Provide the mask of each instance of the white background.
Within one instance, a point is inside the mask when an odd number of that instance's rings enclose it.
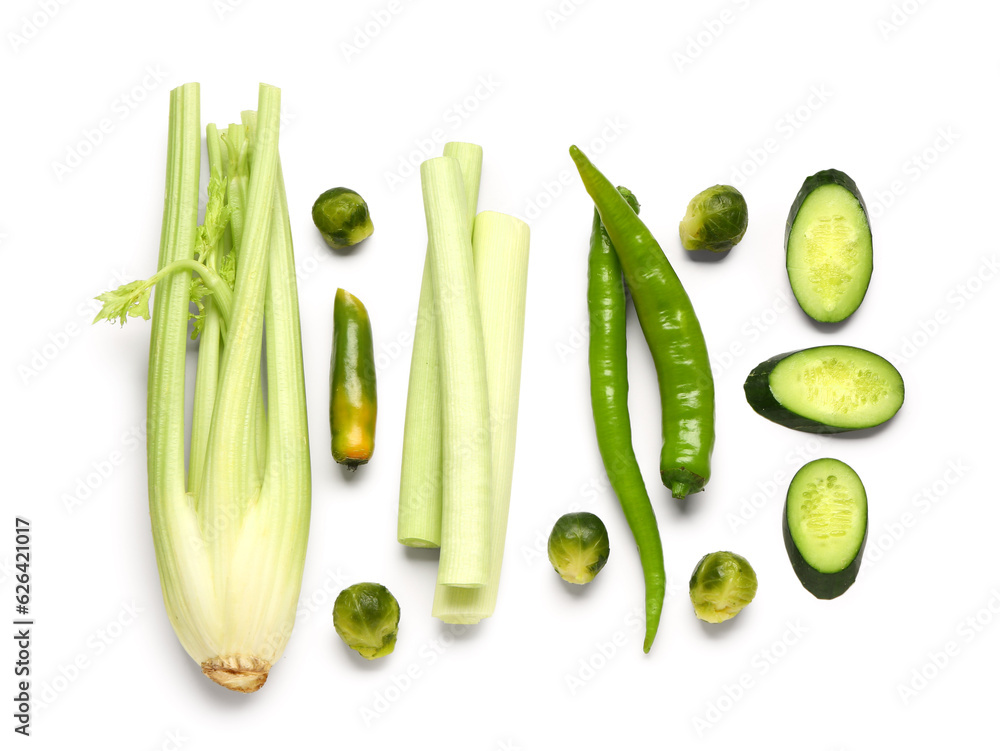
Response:
[[[208,0],[155,3],[8,0],[0,24],[4,103],[0,230],[3,260],[4,517],[0,539],[3,620],[13,620],[13,516],[32,519],[34,736],[37,748],[272,748],[290,744],[474,749],[610,748],[631,742],[727,749],[740,742],[828,749],[960,746],[984,739],[995,715],[1000,573],[997,566],[996,423],[997,8],[989,2],[726,0],[668,8],[652,2],[479,3],[396,0],[352,4]],[[281,139],[298,263],[313,460],[314,510],[297,628],[285,654],[258,695],[233,695],[208,682],[180,648],[162,607],[148,522],[143,428],[149,324],[90,326],[90,299],[117,280],[149,276],[154,269],[162,204],[169,88],[193,79],[202,82],[202,121],[224,124],[255,105],[258,80],[282,86],[285,117]],[[503,587],[496,616],[458,636],[430,617],[435,556],[404,550],[395,541],[396,502],[410,345],[425,244],[419,180],[401,166],[434,137],[481,143],[485,154],[480,206],[530,218],[532,245],[518,443]],[[591,205],[572,171],[566,148],[575,141],[614,182],[628,185],[693,299],[716,364],[718,436],[711,486],[681,509],[658,483],[659,411],[651,360],[634,319],[629,324],[634,442],[659,518],[671,588],[657,642],[646,657],[631,612],[642,605],[641,573],[628,530],[608,486],[594,440],[588,393],[585,287]],[[767,422],[749,410],[740,387],[750,367],[778,352],[827,342],[859,345],[895,359],[907,383],[906,404],[889,425],[863,437],[810,437]],[[783,266],[782,233],[788,208],[805,175],[832,166],[855,178],[871,209],[876,259],[868,298],[847,324],[830,329],[811,324],[791,299]],[[867,569],[838,601],[817,601],[798,584],[783,549],[778,521],[787,480],[806,459],[829,455],[849,462],[863,478],[871,497]],[[362,297],[371,312],[380,359],[378,444],[374,460],[349,481],[328,455],[327,386],[333,295],[339,285]],[[394,655],[368,665],[338,642],[329,615],[337,590],[361,579],[386,583],[402,604],[402,622]],[[719,181],[739,185],[751,208],[747,238],[726,258],[701,263],[681,250],[675,228],[691,195]],[[741,552],[759,572],[758,599],[728,626],[706,627],[693,617],[686,581],[700,555],[720,548]],[[554,518],[574,508],[598,512],[611,531],[612,558],[594,584],[580,591],[560,582],[541,552]],[[377,230],[352,256],[332,255],[311,225],[308,207],[321,190],[343,183],[367,197]],[[2,697],[14,695],[13,648],[4,648]],[[916,670],[933,676],[906,700]],[[945,668],[928,662],[954,641]],[[12,702],[1,730],[12,736]]]

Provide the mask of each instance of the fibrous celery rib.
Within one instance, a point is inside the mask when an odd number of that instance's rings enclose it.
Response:
[[[289,219],[278,157],[280,91],[262,84],[256,120],[227,128],[224,141],[214,125],[207,129],[210,174],[209,203],[204,226],[197,224],[200,158],[199,85],[187,84],[171,92],[167,180],[158,272],[152,279],[105,294],[101,318],[147,317],[149,290],[155,283],[148,390],[148,441],[149,499],[157,560],[167,613],[184,648],[210,678],[233,691],[257,691],[284,648],[293,625],[304,560],[310,507],[310,475],[300,332]],[[192,294],[202,297],[196,330],[201,336],[192,428],[190,468],[184,473],[184,360]],[[265,323],[268,330],[266,359],[268,402],[265,420],[261,366]],[[192,270],[202,282],[192,283]]]

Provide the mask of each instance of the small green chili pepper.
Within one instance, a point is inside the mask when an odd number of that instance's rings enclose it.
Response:
[[[333,351],[331,361],[330,398],[331,449],[335,460],[353,470],[369,461],[373,453],[377,409],[375,363],[372,330],[367,310],[360,300],[342,289],[338,289],[335,298]]]
[[[661,401],[663,444],[660,463],[661,479],[677,499],[702,490],[709,479],[711,454],[714,444],[714,386],[706,344],[689,297],[658,243],[624,198],[575,145],[570,152],[587,190],[595,204],[621,263],[642,330],[649,346],[657,373]]]
[[[662,546],[654,513],[632,446],[631,428],[627,402],[628,392],[626,341],[626,304],[621,265],[598,212],[595,208],[590,243],[587,296],[590,321],[589,358],[592,406],[599,449],[609,480],[622,508],[637,545],[644,576],[646,595],[646,630],[643,649],[648,654],[657,631],[665,595],[665,573]],[[618,187],[632,209],[638,214],[639,203],[627,188]]]

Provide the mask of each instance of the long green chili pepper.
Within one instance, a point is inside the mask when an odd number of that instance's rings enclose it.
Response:
[[[359,299],[342,289],[338,289],[335,298],[333,351],[331,360],[330,403],[331,449],[335,460],[353,470],[369,461],[373,453],[377,407],[374,350],[371,324],[366,308]]]
[[[656,634],[661,615],[666,583],[662,546],[654,513],[632,446],[627,399],[628,394],[625,296],[621,266],[614,247],[595,208],[590,243],[587,298],[590,321],[589,361],[591,384],[591,399],[599,448],[607,474],[637,544],[645,580],[646,600],[646,632],[642,650],[648,653]],[[618,187],[634,212],[638,213],[639,203],[627,188]]]
[[[710,477],[710,461],[714,440],[714,387],[707,350],[702,332],[689,298],[658,243],[624,198],[575,145],[570,152],[587,190],[594,202],[620,260],[642,330],[650,348],[656,369],[661,401],[663,442],[660,465],[661,479],[676,499],[703,489]]]

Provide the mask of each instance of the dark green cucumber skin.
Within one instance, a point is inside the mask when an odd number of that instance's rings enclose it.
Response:
[[[802,586],[817,598],[827,600],[834,599],[845,593],[855,581],[860,569],[868,532],[868,526],[866,521],[865,533],[855,557],[844,569],[835,573],[822,573],[811,567],[804,559],[792,537],[788,523],[788,500],[787,497],[782,515],[782,530],[785,547],[794,571]]]
[[[833,434],[865,429],[876,426],[867,426],[855,428],[831,426],[805,417],[789,410],[776,400],[770,388],[769,377],[774,368],[785,358],[813,348],[806,348],[779,354],[761,363],[751,370],[744,384],[746,399],[755,412],[769,420],[785,427],[804,432],[820,434]]]
[[[803,183],[791,206],[786,222],[784,237],[784,246],[786,254],[786,271],[787,267],[788,243],[794,222],[806,198],[816,189],[826,184],[836,184],[846,189],[858,200],[863,212],[866,224],[871,234],[871,226],[869,213],[865,202],[854,180],[845,173],[836,169],[827,169],[816,173],[806,178]],[[860,306],[866,296],[868,286],[862,295],[855,310]],[[792,290],[798,302],[798,295],[793,285]],[[872,244],[872,251],[874,255],[874,238]]]
[[[755,412],[773,422],[789,428],[804,432],[824,434],[847,432],[851,428],[841,428],[824,424],[802,416],[787,409],[776,400],[770,388],[769,377],[774,368],[784,359],[803,350],[795,350],[776,355],[752,369],[744,384],[746,399]]]

